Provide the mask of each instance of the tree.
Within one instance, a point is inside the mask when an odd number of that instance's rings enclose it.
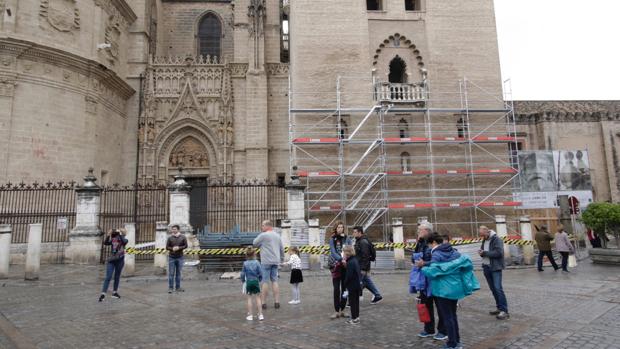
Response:
[[[596,233],[601,234],[601,242],[606,249],[606,236],[603,234],[611,233],[615,237],[617,246],[620,247],[618,243],[620,240],[620,204],[609,203],[605,202],[591,203],[583,213],[582,218],[583,222]]]

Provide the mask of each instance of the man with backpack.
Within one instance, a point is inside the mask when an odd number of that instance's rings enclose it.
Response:
[[[376,261],[376,250],[374,246],[364,234],[362,226],[357,226],[353,228],[353,235],[355,239],[355,247],[356,255],[359,261],[361,271],[363,287],[367,288],[373,295],[371,302],[372,305],[379,303],[383,298],[370,277],[371,262]]]

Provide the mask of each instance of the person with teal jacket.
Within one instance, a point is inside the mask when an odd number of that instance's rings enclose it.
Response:
[[[459,329],[457,314],[457,301],[464,298],[480,288],[480,285],[473,272],[473,264],[469,256],[461,254],[448,243],[444,243],[442,236],[435,232],[429,237],[428,241],[432,248],[431,257],[431,262],[424,265],[422,271],[429,280],[433,295],[437,301],[437,305],[440,316],[443,320],[448,336],[448,340],[444,348],[451,349],[461,348]]]

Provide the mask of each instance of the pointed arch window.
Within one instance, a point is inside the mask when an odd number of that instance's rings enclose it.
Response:
[[[407,152],[402,152],[400,156],[400,160],[401,168],[402,172],[406,173],[412,171],[411,164],[411,157],[409,153]]]
[[[221,47],[222,27],[221,22],[215,14],[211,13],[207,13],[200,21],[198,27],[198,54],[206,57],[207,55],[212,57],[215,56],[219,58],[221,57]]]
[[[405,61],[400,57],[397,54],[392,60],[389,65],[389,74],[388,78],[390,83],[407,83],[406,65]]]

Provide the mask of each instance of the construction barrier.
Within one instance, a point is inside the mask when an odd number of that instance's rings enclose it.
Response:
[[[242,247],[240,248],[224,248],[202,249],[184,250],[184,254],[189,255],[244,255],[246,248]],[[321,246],[298,246],[300,253],[312,254],[316,254],[320,255],[329,253],[329,245],[323,245]],[[417,244],[413,243],[380,243],[374,243],[375,249],[381,249],[400,248],[413,250]],[[169,252],[165,249],[147,249],[127,248],[125,252],[129,254],[140,255],[166,254]],[[478,238],[476,239],[466,239],[452,240],[450,243],[454,246],[481,243],[484,239]],[[534,241],[521,240],[504,238],[504,243],[510,245],[517,245],[521,246],[528,245],[534,245]],[[288,251],[287,247],[284,251]],[[258,253],[261,250],[257,249]]]

